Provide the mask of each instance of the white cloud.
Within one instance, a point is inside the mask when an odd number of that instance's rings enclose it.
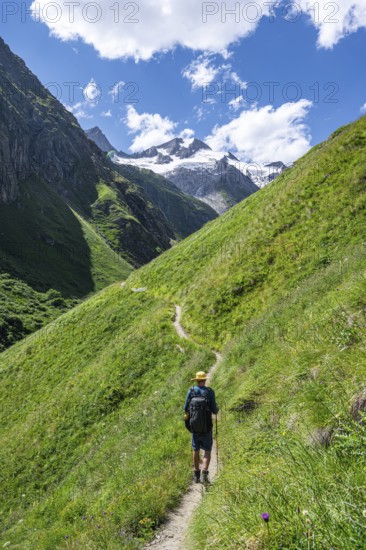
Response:
[[[70,105],[64,104],[64,107],[70,112],[78,119],[91,119],[94,117],[88,113],[87,112],[84,108],[85,104],[85,102],[79,102],[74,105]]]
[[[153,114],[149,113],[145,113],[139,114],[133,106],[127,105],[127,115],[124,121],[129,130],[129,134],[135,134],[134,140],[129,148],[132,152],[138,152],[155,145],[159,145],[174,138],[176,134],[174,132],[178,124],[167,117],[163,117],[157,113]],[[186,138],[190,138],[194,136],[194,129],[186,128],[179,133],[179,137]]]
[[[229,67],[228,68],[229,72],[229,76],[234,83],[239,85],[240,88],[245,89],[247,86],[247,82],[243,81],[236,72],[231,70],[231,66]]]
[[[78,110],[82,107],[83,103],[84,102],[78,102],[74,104],[76,105],[72,105],[64,104],[64,107],[70,112],[74,114],[74,112]]]
[[[223,101],[224,97],[234,97],[229,102],[229,107],[235,111],[239,109],[244,102],[244,97],[243,93],[247,86],[247,82],[241,79],[237,72],[232,70],[232,64],[228,63],[214,66],[214,56],[210,55],[206,53],[200,56],[189,65],[182,71],[183,76],[191,80],[192,86],[192,92],[201,87],[203,107],[199,110],[196,109],[197,119],[198,121],[203,119],[205,115],[209,110],[209,106],[216,104],[219,100]]]
[[[235,95],[241,95],[243,91],[247,86],[247,83],[240,78],[236,71],[233,71],[231,63],[214,65],[214,56],[206,53],[201,55],[190,63],[182,72],[183,76],[191,81],[193,91],[202,88],[203,99],[205,103],[215,103],[216,101],[213,96],[218,94],[222,91],[229,90],[234,90]]]
[[[191,81],[193,91],[194,90],[208,84],[214,81],[220,69],[214,67],[211,63],[210,58],[204,55],[201,55],[195,60],[190,63],[182,72],[183,76]]]
[[[112,113],[110,109],[109,110],[101,113],[102,118],[103,117],[107,117],[106,118],[112,117]]]
[[[224,2],[199,2],[195,0],[139,0],[135,2],[116,1],[108,5],[104,2],[90,2],[86,0],[75,2],[65,2],[61,0],[34,0],[31,5],[34,19],[45,23],[53,35],[64,41],[80,39],[95,48],[102,57],[112,59],[132,57],[136,59],[149,60],[156,52],[165,52],[179,45],[190,49],[220,53],[228,57],[227,49],[230,45],[254,31],[263,16],[268,15],[271,10],[270,3],[265,0],[259,0],[255,3],[250,0],[228,0]]]
[[[230,108],[234,110],[235,111],[239,110],[244,102],[244,99],[242,95],[240,95],[235,97],[231,100],[230,100],[228,104]]]
[[[307,152],[310,147],[311,137],[308,127],[303,123],[312,104],[310,101],[303,99],[297,102],[284,104],[277,109],[269,105],[261,108],[255,108],[241,112],[237,118],[222,126],[215,126],[211,134],[204,139],[214,150],[233,150],[244,161],[253,161],[263,163],[280,160],[285,163],[292,162]]]
[[[82,92],[83,100],[72,105],[64,104],[65,108],[75,116],[78,120],[83,119],[91,119],[94,117],[87,111],[96,107],[98,103],[102,96],[102,91],[100,87],[96,82],[94,78],[91,78],[87,85],[82,88]]]
[[[361,28],[366,28],[366,4],[365,0],[343,0],[336,2],[329,2],[329,0],[317,0],[317,2],[309,2],[309,0],[297,0],[296,5],[294,2],[294,8],[293,15],[288,16],[290,21],[293,16],[295,22],[296,10],[301,17],[301,10],[309,15],[314,25],[318,31],[318,47],[331,48],[337,44],[341,39]]]
[[[85,102],[81,101],[80,101],[74,105],[68,105],[65,103],[63,104],[65,108],[66,109],[71,113],[78,119],[87,118],[93,118],[93,116],[87,113],[84,108]]]
[[[86,112],[85,110],[81,109],[80,110],[75,112],[74,115],[78,120],[83,119],[93,119],[93,116]]]
[[[154,145],[160,144],[173,138],[174,134],[173,132],[177,124],[166,117],[163,118],[160,114],[153,114],[147,113],[139,114],[133,106],[129,105],[127,108],[127,114],[125,122],[130,131],[128,132],[131,134],[136,134],[132,144],[129,149],[133,152],[137,152],[148,148]]]
[[[195,132],[193,129],[187,128],[180,132],[179,137],[185,139],[189,139],[193,137],[194,137]]]
[[[108,93],[112,96],[112,99],[114,103],[118,103],[119,101],[120,92],[124,89],[125,83],[124,81],[120,81],[114,84],[114,85]]]
[[[194,110],[196,116],[196,120],[199,122],[205,119],[206,118],[206,114],[205,109],[202,108],[204,107],[195,106],[193,110]]]
[[[366,113],[366,103],[364,103],[364,104],[360,109],[360,111],[362,114]]]

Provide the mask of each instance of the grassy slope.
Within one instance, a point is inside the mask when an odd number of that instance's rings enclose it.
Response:
[[[132,221],[136,223],[139,223],[137,219],[131,214],[123,203],[119,201],[117,191],[103,182],[101,182],[97,185],[98,199],[93,203],[92,208],[94,221],[98,229],[113,249],[118,249],[121,238],[121,230],[116,222],[120,219],[126,220],[127,223]],[[104,215],[107,210],[109,214],[109,216]]]
[[[187,341],[181,350],[172,323],[174,309],[162,300],[157,300],[144,293],[130,293],[117,284],[105,290],[1,355],[1,381],[0,400],[2,407],[0,458],[2,495],[1,504],[2,544],[10,540],[13,548],[52,550],[65,545],[65,537],[70,537],[68,548],[119,548],[123,542],[133,548],[138,547],[138,539],[160,522],[168,506],[174,506],[189,478],[189,459],[186,434],[177,410],[181,410],[181,393],[197,363],[207,368],[214,357]],[[128,543],[133,534],[135,541]]]
[[[225,360],[215,380],[220,403],[224,406],[221,420],[219,445],[224,468],[211,494],[195,517],[191,547],[225,548],[307,548],[310,543],[316,547],[364,548],[365,520],[362,514],[366,503],[364,459],[366,432],[350,415],[350,405],[365,393],[366,265],[365,239],[366,181],[366,121],[364,117],[354,124],[340,130],[308,154],[278,180],[160,258],[131,276],[130,285],[147,285],[154,293],[172,298],[183,305],[183,323],[199,341],[226,349]],[[270,530],[261,519],[261,512],[271,512]]]
[[[364,223],[366,178],[366,119],[362,118],[356,123],[312,150],[273,183],[235,207],[172,250],[138,271],[131,277],[131,284],[151,286],[156,294],[172,297],[184,306],[184,323],[190,331],[211,345],[225,345],[246,322],[252,322],[272,305],[282,300],[310,276],[337,259],[341,260],[349,249],[363,242],[365,235]]]
[[[366,508],[364,463],[365,429],[349,416],[350,401],[365,388],[365,294],[366,118],[362,118],[313,150],[275,182],[131,276],[125,288],[113,286],[1,355],[1,401],[4,405],[0,436],[4,500],[1,513],[6,531],[1,540],[19,548],[116,548],[131,535],[131,548],[160,521],[166,508],[173,505],[190,477],[187,438],[178,416],[191,371],[207,368],[213,357],[192,343],[180,342],[186,351],[181,352],[171,324],[174,302],[183,305],[183,323],[203,345],[225,348],[225,360],[214,381],[222,411],[219,446],[224,468],[196,517],[192,532],[192,547],[223,548],[300,548],[314,547],[362,548],[365,525],[362,510]],[[268,531],[259,514],[267,510],[271,515]],[[147,286],[146,293],[133,294],[130,287]],[[170,411],[161,426],[160,408]]]
[[[30,180],[22,183],[22,196],[16,203],[9,206],[0,205],[1,250],[0,267],[2,274],[0,281],[1,290],[0,299],[0,350],[27,334],[35,330],[62,313],[66,308],[71,307],[79,300],[117,280],[125,279],[133,269],[126,262],[115,254],[89,224],[68,207],[48,185]]]
[[[105,240],[97,233],[91,224],[74,212],[81,225],[85,239],[89,247],[91,260],[91,274],[94,285],[94,290],[98,291],[105,287],[113,281],[126,279],[132,271],[132,266],[126,262],[123,258],[116,253],[107,245]]]

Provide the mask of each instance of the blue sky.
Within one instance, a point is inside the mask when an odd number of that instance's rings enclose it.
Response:
[[[269,6],[266,0],[233,2],[200,2],[196,0],[161,0],[159,4],[150,0],[134,2],[74,2],[73,10],[61,1],[38,0],[38,2],[2,2],[1,36],[40,79],[75,115],[84,129],[99,126],[118,150],[136,151],[179,135],[204,139],[215,149],[230,149],[243,160],[269,162],[274,160],[293,161],[340,126],[358,118],[366,108],[366,74],[363,61],[366,51],[366,1],[344,0],[340,3],[323,0],[313,3],[301,0],[296,3],[280,1]],[[33,18],[28,11],[32,4]]]

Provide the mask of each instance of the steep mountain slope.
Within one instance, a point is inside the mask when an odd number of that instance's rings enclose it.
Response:
[[[107,153],[115,149],[108,140],[106,136],[104,134],[99,127],[94,127],[92,128],[85,131],[85,132],[88,138],[95,142],[101,150]]]
[[[49,185],[33,176],[19,183],[19,192],[17,200],[10,204],[0,204],[0,228],[1,232],[0,251],[1,292],[0,297],[0,351],[26,334],[39,328],[83,298],[117,280],[126,278],[132,270],[131,266],[110,248],[105,242],[85,220],[69,207]]]
[[[204,506],[195,517],[192,534],[192,548],[306,548],[310,547],[363,548],[365,525],[363,516],[365,479],[364,460],[365,424],[360,422],[365,411],[366,237],[366,116],[333,134],[328,141],[316,147],[271,184],[133,274],[124,286],[114,285],[0,355],[0,401],[4,404],[0,425],[1,481],[4,497],[0,507],[4,528],[1,542],[17,548],[118,548],[123,544],[135,549],[150,537],[168,509],[174,505],[190,477],[188,434],[179,420],[183,399],[193,371],[207,369],[214,359],[207,348],[221,346],[225,359],[213,382],[222,412],[219,426],[220,476],[204,500]],[[179,341],[173,327],[174,303],[183,306],[182,324],[191,333],[192,341]],[[270,512],[269,524],[262,522],[261,513]]]
[[[34,175],[33,186],[39,181],[46,183],[68,204],[96,225],[94,217],[98,217],[98,225],[108,227],[113,236],[112,243],[125,259],[136,265],[140,265],[156,256],[160,251],[169,248],[172,231],[156,209],[149,203],[141,190],[127,181],[119,182],[113,166],[98,147],[88,139],[74,117],[44,88],[36,77],[28,70],[23,61],[13,54],[1,39],[0,44],[0,79],[2,104],[0,123],[0,162],[3,169],[0,174],[0,197],[3,204],[14,203],[20,196],[19,184]],[[112,190],[113,198],[105,202],[99,190],[103,185]]]
[[[203,225],[217,217],[217,213],[210,206],[199,200],[182,192],[172,183],[165,178],[149,170],[144,169],[140,169],[130,165],[118,165],[116,168],[121,175],[142,188],[148,198],[162,213],[173,229],[177,239],[179,240],[199,230]]]
[[[220,214],[259,189],[246,172],[245,167],[232,153],[215,152],[205,143],[195,138],[186,139],[180,138],[175,138],[170,141],[142,152],[131,155],[121,154],[113,157],[113,162],[121,164],[131,164],[138,167],[152,170],[158,174],[162,175],[172,182],[185,193],[193,196],[207,203]]]
[[[196,199],[190,194],[183,193],[178,187],[155,171],[148,169],[140,168],[131,164],[119,164],[120,158],[136,158],[136,156],[130,156],[121,152],[117,154],[115,150],[112,160],[116,162],[116,169],[120,174],[141,187],[149,199],[162,213],[172,227],[177,238],[180,239],[187,236],[201,228],[207,222],[217,217],[216,211],[208,205],[201,201]],[[97,127],[86,131],[87,136],[98,144],[103,150],[111,153],[113,149],[105,136],[99,128]]]
[[[116,173],[111,162],[85,135],[75,119],[41,84],[25,65],[0,39],[0,268],[6,280],[0,302],[0,349],[7,346],[23,335],[39,327],[75,302],[108,284],[126,277],[133,267],[148,261],[167,248],[175,237],[174,230],[161,214],[148,200],[141,189]],[[32,308],[26,306],[28,298],[32,303]]]

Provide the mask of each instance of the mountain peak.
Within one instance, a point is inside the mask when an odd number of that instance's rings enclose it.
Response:
[[[272,162],[268,164],[264,165],[267,167],[271,167],[284,170],[285,168],[286,170],[286,165],[281,161],[275,161],[277,162]]]
[[[207,150],[212,150],[207,144],[200,140],[196,138],[183,138],[177,137],[156,147],[159,149],[164,149],[168,155],[175,155],[179,158],[187,158],[191,156],[200,150],[206,149]]]
[[[95,142],[102,151],[107,152],[108,152],[115,149],[111,143],[110,143],[105,135],[102,131],[98,126],[96,126],[88,130],[84,130],[88,138]]]

